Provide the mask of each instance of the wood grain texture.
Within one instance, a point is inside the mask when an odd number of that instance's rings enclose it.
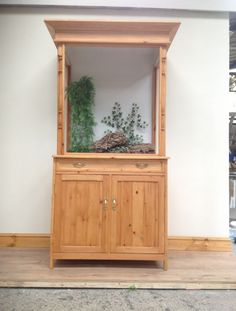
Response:
[[[166,54],[167,52],[166,47],[160,47],[159,52],[160,61],[159,62],[159,79],[156,79],[159,84],[159,88],[157,85],[157,89],[159,89],[159,102],[158,100],[159,106],[159,124],[159,133],[158,137],[159,147],[159,154],[163,156],[165,155],[166,151],[166,126],[165,122],[166,118]]]
[[[48,234],[28,234],[8,233],[0,233],[0,247],[17,247],[32,248],[49,247],[50,243],[50,235]]]
[[[97,173],[95,172],[104,173],[118,172],[127,173],[165,173],[164,166],[165,160],[162,161],[158,159],[152,160],[154,159],[138,159],[135,161],[131,159],[97,159],[89,158],[91,159],[83,158],[79,158],[75,159],[68,157],[67,158],[57,159],[56,164],[56,168],[57,172],[79,172],[84,173],[88,172]]]
[[[168,160],[169,158],[170,157],[155,155],[157,154],[135,154],[115,153],[67,153],[64,155],[54,155],[53,158],[56,159],[105,159],[126,159],[133,160],[131,159],[138,160],[152,160]]]
[[[58,70],[57,68],[58,74],[57,73],[58,78],[58,82],[57,93],[58,91],[57,99],[58,103],[57,108],[57,154],[64,154],[65,149],[64,151],[65,121],[64,116],[65,112],[64,109],[65,109],[64,105],[65,95],[65,66],[66,68],[65,61],[65,46],[64,44],[60,44],[57,49],[58,53]]]
[[[66,110],[65,108],[66,116],[66,147],[65,149],[66,153],[69,149],[71,144],[71,106],[67,99],[67,98],[65,99],[66,103]],[[65,87],[67,88],[70,83],[71,83],[72,69],[70,64],[66,64],[65,72],[66,76],[66,78]],[[66,59],[67,61],[67,58]]]
[[[56,175],[56,190],[55,195],[57,200],[55,205],[53,237],[55,241],[53,249],[53,253],[60,252],[87,252],[105,252],[105,234],[107,225],[105,215],[106,211],[103,207],[104,194],[105,188],[104,184],[107,178],[106,176],[94,175]]]
[[[151,21],[127,21],[115,20],[111,21],[105,20],[64,20],[46,20],[45,23],[56,45],[62,43],[87,44],[94,45],[98,44],[107,45],[117,45],[154,46],[165,45],[169,47],[180,24],[179,22]]]
[[[169,237],[168,240],[168,249],[171,250],[175,250],[188,251],[186,250],[195,251],[193,250],[200,251],[231,251],[232,249],[232,244],[229,238],[225,238],[203,237]]]
[[[55,268],[52,272],[48,267],[49,257],[49,249],[44,249],[0,248],[0,287],[34,287],[77,288],[131,288],[146,288],[181,289],[236,289],[236,256],[230,253],[220,252],[170,251],[169,256],[169,267],[168,271],[163,271],[160,263],[153,261],[93,261],[60,261],[56,262]]]
[[[164,216],[164,178],[157,176],[129,176],[119,175],[112,177],[112,193],[117,203],[116,209],[112,214],[112,230],[111,234],[113,238],[112,248],[112,252],[118,253],[157,254],[164,254],[164,224],[163,220]]]
[[[77,157],[73,158],[67,157],[54,157],[55,180],[54,189],[54,215],[52,237],[53,250],[51,254],[51,268],[55,259],[88,259],[159,260],[164,261],[167,257],[164,246],[165,223],[164,219],[165,197],[164,189],[165,181],[165,165],[166,159],[156,159],[138,160],[125,158],[121,159],[101,159]],[[102,204],[107,201],[105,210]]]
[[[205,237],[173,237],[169,236],[167,239],[168,245],[168,250],[175,251],[201,251],[232,252],[232,247],[231,242],[229,238]],[[0,247],[21,247],[30,248],[45,247],[49,247],[50,241],[50,234],[22,234],[6,233],[4,234],[0,234]]]
[[[156,137],[156,133],[157,123],[156,125],[157,117],[156,119],[157,113],[157,107],[156,103],[157,99],[157,70],[154,66],[152,74],[152,144],[156,146],[156,148],[155,152],[158,153],[159,151],[158,149],[157,151]]]

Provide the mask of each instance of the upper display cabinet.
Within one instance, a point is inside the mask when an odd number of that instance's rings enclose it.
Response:
[[[107,153],[154,154],[165,157],[165,112],[166,90],[166,54],[179,26],[178,22],[132,21],[85,21],[45,20],[46,24],[57,48],[58,58],[58,126],[57,151],[58,155],[77,153]]]

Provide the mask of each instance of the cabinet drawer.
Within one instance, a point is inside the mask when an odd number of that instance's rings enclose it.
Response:
[[[136,159],[132,160],[122,159],[69,159],[55,159],[56,169],[57,172],[73,171],[86,172],[133,172],[138,173],[138,172],[142,173],[143,172],[147,173],[160,172],[164,172],[165,169],[164,160],[140,160]]]

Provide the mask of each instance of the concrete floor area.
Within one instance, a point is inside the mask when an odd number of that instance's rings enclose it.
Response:
[[[48,289],[0,288],[0,311],[67,311],[117,311],[127,311],[131,310],[140,311],[210,311],[236,311],[236,290],[156,290],[152,289],[148,290],[139,290],[132,288],[126,289]]]

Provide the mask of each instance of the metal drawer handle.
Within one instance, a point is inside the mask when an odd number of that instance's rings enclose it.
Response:
[[[103,207],[104,211],[107,210],[108,206],[108,200],[106,199],[104,199],[103,203]]]
[[[77,163],[73,163],[73,166],[77,168],[82,168],[87,164],[84,162],[75,162]]]
[[[136,163],[136,167],[140,169],[143,169],[148,167],[148,163]]]
[[[116,199],[112,199],[112,210],[115,211],[116,211],[116,208],[117,204]]]

